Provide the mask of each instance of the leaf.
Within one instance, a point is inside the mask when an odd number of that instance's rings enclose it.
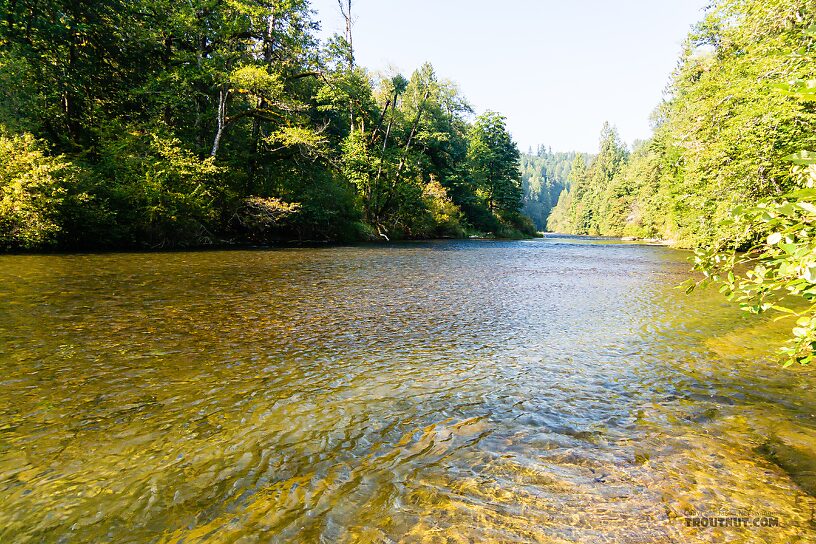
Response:
[[[788,254],[792,254],[797,249],[797,245],[793,243],[782,243],[778,245],[782,249]]]
[[[812,165],[816,164],[816,152],[808,151],[801,151],[785,157],[785,159],[798,165]]]
[[[795,209],[793,205],[789,202],[785,202],[777,207],[777,212],[786,216],[795,216]]]
[[[796,200],[810,198],[816,198],[816,188],[804,188],[792,192],[786,195],[786,196]]]
[[[697,284],[694,279],[689,279],[676,286],[677,289],[684,289],[685,294],[689,294],[696,288]]]
[[[771,234],[767,239],[767,244],[770,245],[775,245],[780,242],[782,238],[782,234],[778,232]]]
[[[813,204],[808,202],[797,202],[797,206],[806,211],[809,213],[816,215],[816,205]]]

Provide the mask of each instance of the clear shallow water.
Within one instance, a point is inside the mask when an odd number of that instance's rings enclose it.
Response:
[[[816,375],[808,369],[782,370],[767,358],[784,334],[785,326],[747,318],[710,291],[687,296],[673,287],[687,277],[686,254],[662,248],[587,239],[554,237],[524,242],[454,241],[346,248],[51,256],[0,256],[0,542],[813,542],[816,469]],[[779,528],[687,528],[683,517],[691,512],[778,516]]]

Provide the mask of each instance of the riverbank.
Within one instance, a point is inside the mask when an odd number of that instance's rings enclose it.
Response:
[[[323,248],[370,245],[375,246],[411,242],[418,243],[462,240],[507,241],[530,240],[543,237],[543,233],[537,233],[533,236],[518,232],[513,236],[497,236],[490,233],[470,233],[458,237],[444,236],[429,238],[405,238],[369,237],[346,240],[310,240],[284,239],[262,244],[248,242],[232,241],[213,242],[194,245],[173,245],[159,246],[137,245],[28,248],[0,249],[0,256],[94,254],[117,253],[170,253],[212,251],[248,251],[293,248]]]
[[[658,238],[643,238],[627,236],[625,237],[621,237],[620,240],[626,242],[636,242],[651,245],[656,245],[670,247],[677,247],[678,242],[675,240],[670,240]]]
[[[644,238],[629,236],[619,237],[621,236],[609,236],[582,234],[571,234],[555,232],[542,232],[542,236],[566,236],[579,238],[612,240],[631,243],[635,243],[645,245],[669,247],[675,249],[688,249],[680,246],[676,240],[656,238]]]

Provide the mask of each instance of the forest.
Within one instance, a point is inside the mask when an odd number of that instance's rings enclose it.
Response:
[[[547,222],[552,210],[557,204],[559,196],[569,185],[569,176],[573,162],[577,154],[573,152],[553,152],[551,148],[540,145],[534,153],[531,149],[521,156],[521,167],[523,198],[523,213],[532,220],[539,231],[547,231]]]
[[[316,37],[319,26],[307,0],[194,0],[186,3],[161,0],[113,0],[106,2],[0,0],[0,222],[0,249],[91,248],[119,247],[152,248],[240,243],[262,244],[285,240],[324,241],[477,236],[522,237],[536,234],[533,224],[523,213],[519,152],[498,112],[477,116],[455,84],[437,75],[429,63],[407,76],[398,73],[374,74],[354,62],[351,2],[340,2],[347,31],[323,43]]]
[[[693,248],[729,241],[741,247],[752,242],[757,232],[747,231],[731,219],[734,206],[754,204],[767,197],[783,195],[797,185],[791,155],[816,147],[816,109],[813,102],[803,99],[802,90],[815,88],[816,71],[813,23],[816,19],[815,3],[805,0],[718,0],[689,35],[664,100],[653,113],[654,136],[628,149],[611,125],[603,126],[598,153],[593,159],[577,156],[570,171],[569,190],[562,193],[548,221],[549,230],[570,233],[662,239],[680,247]]]

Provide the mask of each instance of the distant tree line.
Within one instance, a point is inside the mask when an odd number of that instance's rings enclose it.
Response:
[[[280,240],[343,240],[480,235],[519,237],[534,234],[534,226],[523,214],[519,154],[501,115],[490,112],[476,118],[455,84],[439,78],[428,63],[406,78],[399,74],[376,76],[355,63],[351,32],[352,2],[342,2],[347,32],[321,44],[308,0],[110,0],[102,3],[62,0],[0,0],[0,248],[89,247],[158,247],[233,242],[265,243]]]
[[[804,90],[816,88],[815,40],[812,26],[816,20],[816,4],[810,0],[715,0],[703,19],[690,33],[666,97],[653,114],[654,135],[628,151],[613,128],[606,124],[601,135],[599,153],[592,159],[577,157],[571,170],[569,188],[562,193],[548,220],[549,229],[569,233],[662,238],[683,247],[749,247],[762,234],[732,219],[735,206],[751,206],[769,197],[784,195],[798,185],[798,176],[789,157],[803,150],[816,149],[816,109],[813,102],[801,99]]]
[[[547,221],[552,210],[555,206],[561,193],[570,186],[568,180],[572,165],[576,156],[576,152],[553,152],[551,148],[539,146],[535,153],[531,150],[521,156],[521,169],[523,193],[523,213],[532,219],[539,232],[547,229]]]

